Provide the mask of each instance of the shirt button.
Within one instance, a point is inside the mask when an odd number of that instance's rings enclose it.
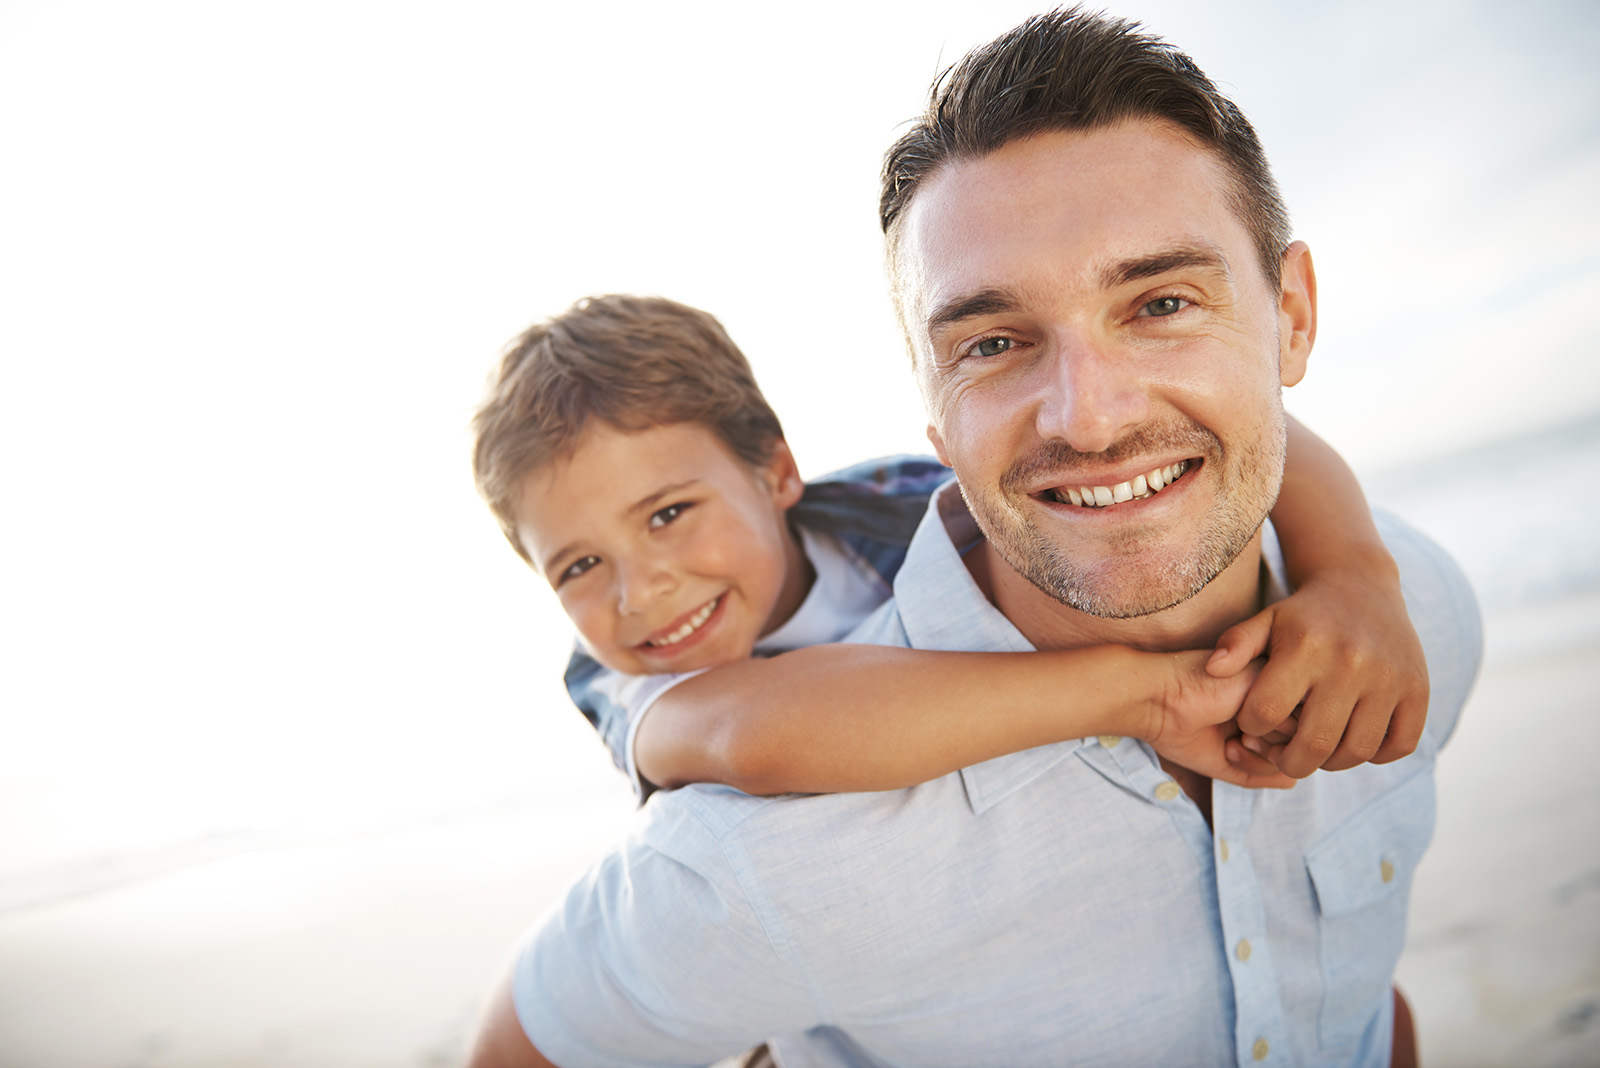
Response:
[[[1254,1044],[1252,1048],[1252,1055],[1254,1060],[1259,1061],[1266,1059],[1270,1050],[1269,1044],[1265,1038],[1259,1038]]]
[[[1229,858],[1229,847],[1225,838],[1218,838],[1218,848],[1219,856],[1222,862],[1227,862]]]
[[[1108,749],[1116,747],[1121,741],[1121,736],[1109,735],[1101,735],[1097,737],[1100,745]]]
[[[1242,962],[1248,961],[1251,955],[1252,949],[1251,945],[1248,939],[1241,939],[1236,946],[1236,957]]]
[[[1380,867],[1381,878],[1384,883],[1388,883],[1392,881],[1395,873],[1394,865],[1388,860],[1382,860]]]
[[[1181,794],[1181,789],[1175,781],[1167,780],[1155,788],[1155,797],[1162,802],[1169,802],[1174,800]]]

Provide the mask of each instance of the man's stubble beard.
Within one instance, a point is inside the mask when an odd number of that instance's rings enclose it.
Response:
[[[1129,619],[1161,612],[1193,597],[1237,559],[1261,527],[1281,487],[1287,426],[1280,403],[1273,414],[1274,423],[1261,438],[1254,438],[1227,457],[1217,435],[1193,422],[1142,426],[1099,454],[1082,454],[1060,441],[1047,441],[1004,473],[999,492],[978,499],[961,486],[970,512],[1003,561],[1049,597],[1083,613],[1104,619]],[[1036,483],[1041,475],[1059,476],[1058,484],[1081,485],[1070,474],[1086,464],[1120,465],[1130,458],[1173,453],[1201,457],[1205,463],[1182,478],[1198,475],[1221,479],[1213,507],[1185,546],[1172,552],[1148,544],[1145,531],[1126,529],[1109,542],[1096,541],[1094,560],[1079,559],[1068,546],[1053,542],[1017,504],[1039,507],[1016,487]]]

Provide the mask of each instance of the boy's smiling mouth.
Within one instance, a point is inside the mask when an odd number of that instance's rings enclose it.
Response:
[[[725,594],[720,594],[691,614],[684,622],[667,633],[646,639],[641,645],[652,648],[661,648],[673,646],[683,641],[699,630],[711,617],[719,606]]]
[[[1047,490],[1039,496],[1059,503],[1088,508],[1103,508],[1114,504],[1151,497],[1184,475],[1195,463],[1191,460],[1182,460],[1153,470],[1112,486],[1062,486]]]

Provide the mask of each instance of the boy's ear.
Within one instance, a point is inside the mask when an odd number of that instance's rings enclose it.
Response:
[[[804,490],[804,483],[799,474],[797,464],[785,440],[779,439],[774,445],[772,455],[763,471],[775,504],[780,510],[786,510],[798,502]]]
[[[1303,378],[1316,335],[1317,319],[1316,279],[1310,250],[1303,241],[1294,241],[1284,253],[1282,263],[1282,284],[1279,313],[1280,377],[1283,387],[1293,386]]]

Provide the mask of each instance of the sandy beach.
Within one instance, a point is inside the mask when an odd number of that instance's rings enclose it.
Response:
[[[480,997],[514,937],[596,856],[628,818],[629,800],[619,783],[603,782],[560,814],[533,803],[334,841],[249,851],[58,902],[17,909],[0,917],[0,1068],[436,1068],[456,1063]],[[1589,675],[1600,662],[1600,600],[1551,605],[1543,615],[1586,622],[1560,626],[1556,639],[1531,648],[1527,612],[1493,614],[1487,624],[1489,655],[1478,688],[1439,767],[1439,828],[1414,892],[1409,946],[1398,976],[1417,1012],[1425,1063],[1434,1066],[1582,1066],[1600,1063],[1600,812],[1588,794],[1588,758],[1600,744]]]

